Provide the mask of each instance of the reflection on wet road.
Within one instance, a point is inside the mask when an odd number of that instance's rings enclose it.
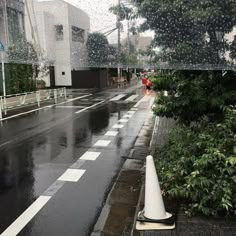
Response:
[[[138,90],[131,94],[125,94],[111,101],[111,94],[97,94],[48,109],[43,110],[14,119],[4,121],[0,128],[0,234],[5,235],[89,235],[89,234],[105,200],[114,178],[117,174],[141,127],[145,120],[145,116],[151,100],[151,95],[142,102],[148,104],[140,109],[131,109],[143,96],[142,91]]]

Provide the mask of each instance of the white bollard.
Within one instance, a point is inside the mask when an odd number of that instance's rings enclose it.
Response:
[[[41,99],[40,92],[41,91],[36,91],[36,100],[39,108],[40,106],[40,99],[41,101],[40,97]]]
[[[1,108],[2,105],[0,103],[0,121],[2,118],[2,106]]]
[[[54,89],[54,101],[56,105],[57,103],[57,89]]]
[[[170,213],[166,212],[159,183],[154,162],[152,156],[146,156],[146,165],[145,188],[145,203],[144,210],[140,212],[137,218],[136,229],[139,230],[150,230],[171,229],[175,229],[174,217]]]
[[[64,92],[65,100],[67,100],[67,96],[66,87],[64,87]]]

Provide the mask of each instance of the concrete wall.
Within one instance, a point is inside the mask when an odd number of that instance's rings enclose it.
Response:
[[[90,70],[76,71],[72,71],[72,87],[75,88],[102,88],[107,87],[107,85],[108,71],[105,69],[99,69],[97,70]]]
[[[69,19],[70,31],[69,36],[70,34],[70,39],[71,45],[70,43],[71,57],[71,69],[74,70],[83,70],[88,66],[87,59],[87,53],[86,42],[87,40],[90,27],[90,20],[87,14],[81,10],[70,5],[68,5]],[[79,42],[72,41],[72,30],[71,26],[75,26],[81,29],[85,30],[85,40],[83,43]]]

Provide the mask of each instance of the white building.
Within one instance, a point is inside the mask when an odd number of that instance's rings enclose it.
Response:
[[[32,26],[34,20],[29,21],[30,17],[26,17],[26,21],[25,23],[27,39],[33,42],[35,37],[37,37],[39,42],[39,47],[42,52],[44,58],[48,61],[49,65],[53,65],[55,68],[55,86],[72,86],[71,70],[80,70],[87,65],[86,41],[90,27],[90,20],[87,14],[81,10],[61,0],[49,1],[42,1],[44,2],[34,1],[33,4],[33,14],[35,21],[34,25]],[[43,79],[46,81],[47,86],[54,85],[51,79],[51,85],[49,76]]]

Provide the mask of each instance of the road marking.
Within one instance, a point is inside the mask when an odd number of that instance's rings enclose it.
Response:
[[[78,114],[83,112],[98,105],[104,103],[105,101],[104,100],[91,106],[85,108],[74,113]]]
[[[54,105],[60,105],[68,103],[76,100],[84,98],[90,96],[92,96],[92,94],[89,94],[85,95],[71,99],[67,100],[67,101],[56,104]]]
[[[124,125],[123,125],[117,124],[115,125],[111,128],[120,129],[124,127]]]
[[[78,180],[82,177],[86,170],[80,169],[67,169],[64,174],[60,177],[57,179],[61,181],[72,182],[78,182]]]
[[[137,111],[139,109],[136,107],[132,107],[131,110]]]
[[[126,112],[129,114],[133,114],[137,111],[130,111]]]
[[[117,122],[124,123],[126,123],[130,120],[126,119],[121,119]]]
[[[84,153],[80,158],[82,160],[88,160],[95,161],[101,153],[102,152],[94,152],[88,151]]]
[[[2,236],[14,236],[18,234],[31,220],[45,205],[51,198],[50,196],[41,196],[30,206],[13,222],[1,235]]]
[[[130,118],[134,115],[132,114],[126,114],[122,117],[125,118]]]
[[[139,103],[146,102],[149,100],[149,96],[147,95],[145,95],[142,99],[137,102],[133,107],[135,108],[139,106],[141,104]]]
[[[41,195],[46,196],[51,196],[51,197],[58,192],[60,188],[64,185],[64,182],[62,181],[57,180]]]
[[[95,146],[106,147],[107,146],[112,142],[109,140],[99,140],[93,145]]]
[[[85,108],[85,106],[56,106],[56,108]]]
[[[107,136],[118,136],[116,135],[120,132],[116,131],[109,131],[104,135]]]
[[[79,159],[69,167],[71,168],[69,169],[80,169],[81,167],[85,162],[85,160],[81,160]]]
[[[116,96],[113,98],[109,100],[111,101],[117,101],[126,96],[125,94],[121,94]]]
[[[140,95],[133,95],[131,96],[124,101],[133,101]]]
[[[58,105],[64,104],[66,103],[80,99],[84,97],[90,96],[93,94],[88,94],[90,95],[86,95],[72,99],[66,101],[61,103],[52,105],[39,108],[35,109],[25,112],[24,112],[11,116],[1,119],[0,120],[1,121],[2,121],[18,117],[24,115],[32,113],[38,111],[45,109],[48,109]]]

